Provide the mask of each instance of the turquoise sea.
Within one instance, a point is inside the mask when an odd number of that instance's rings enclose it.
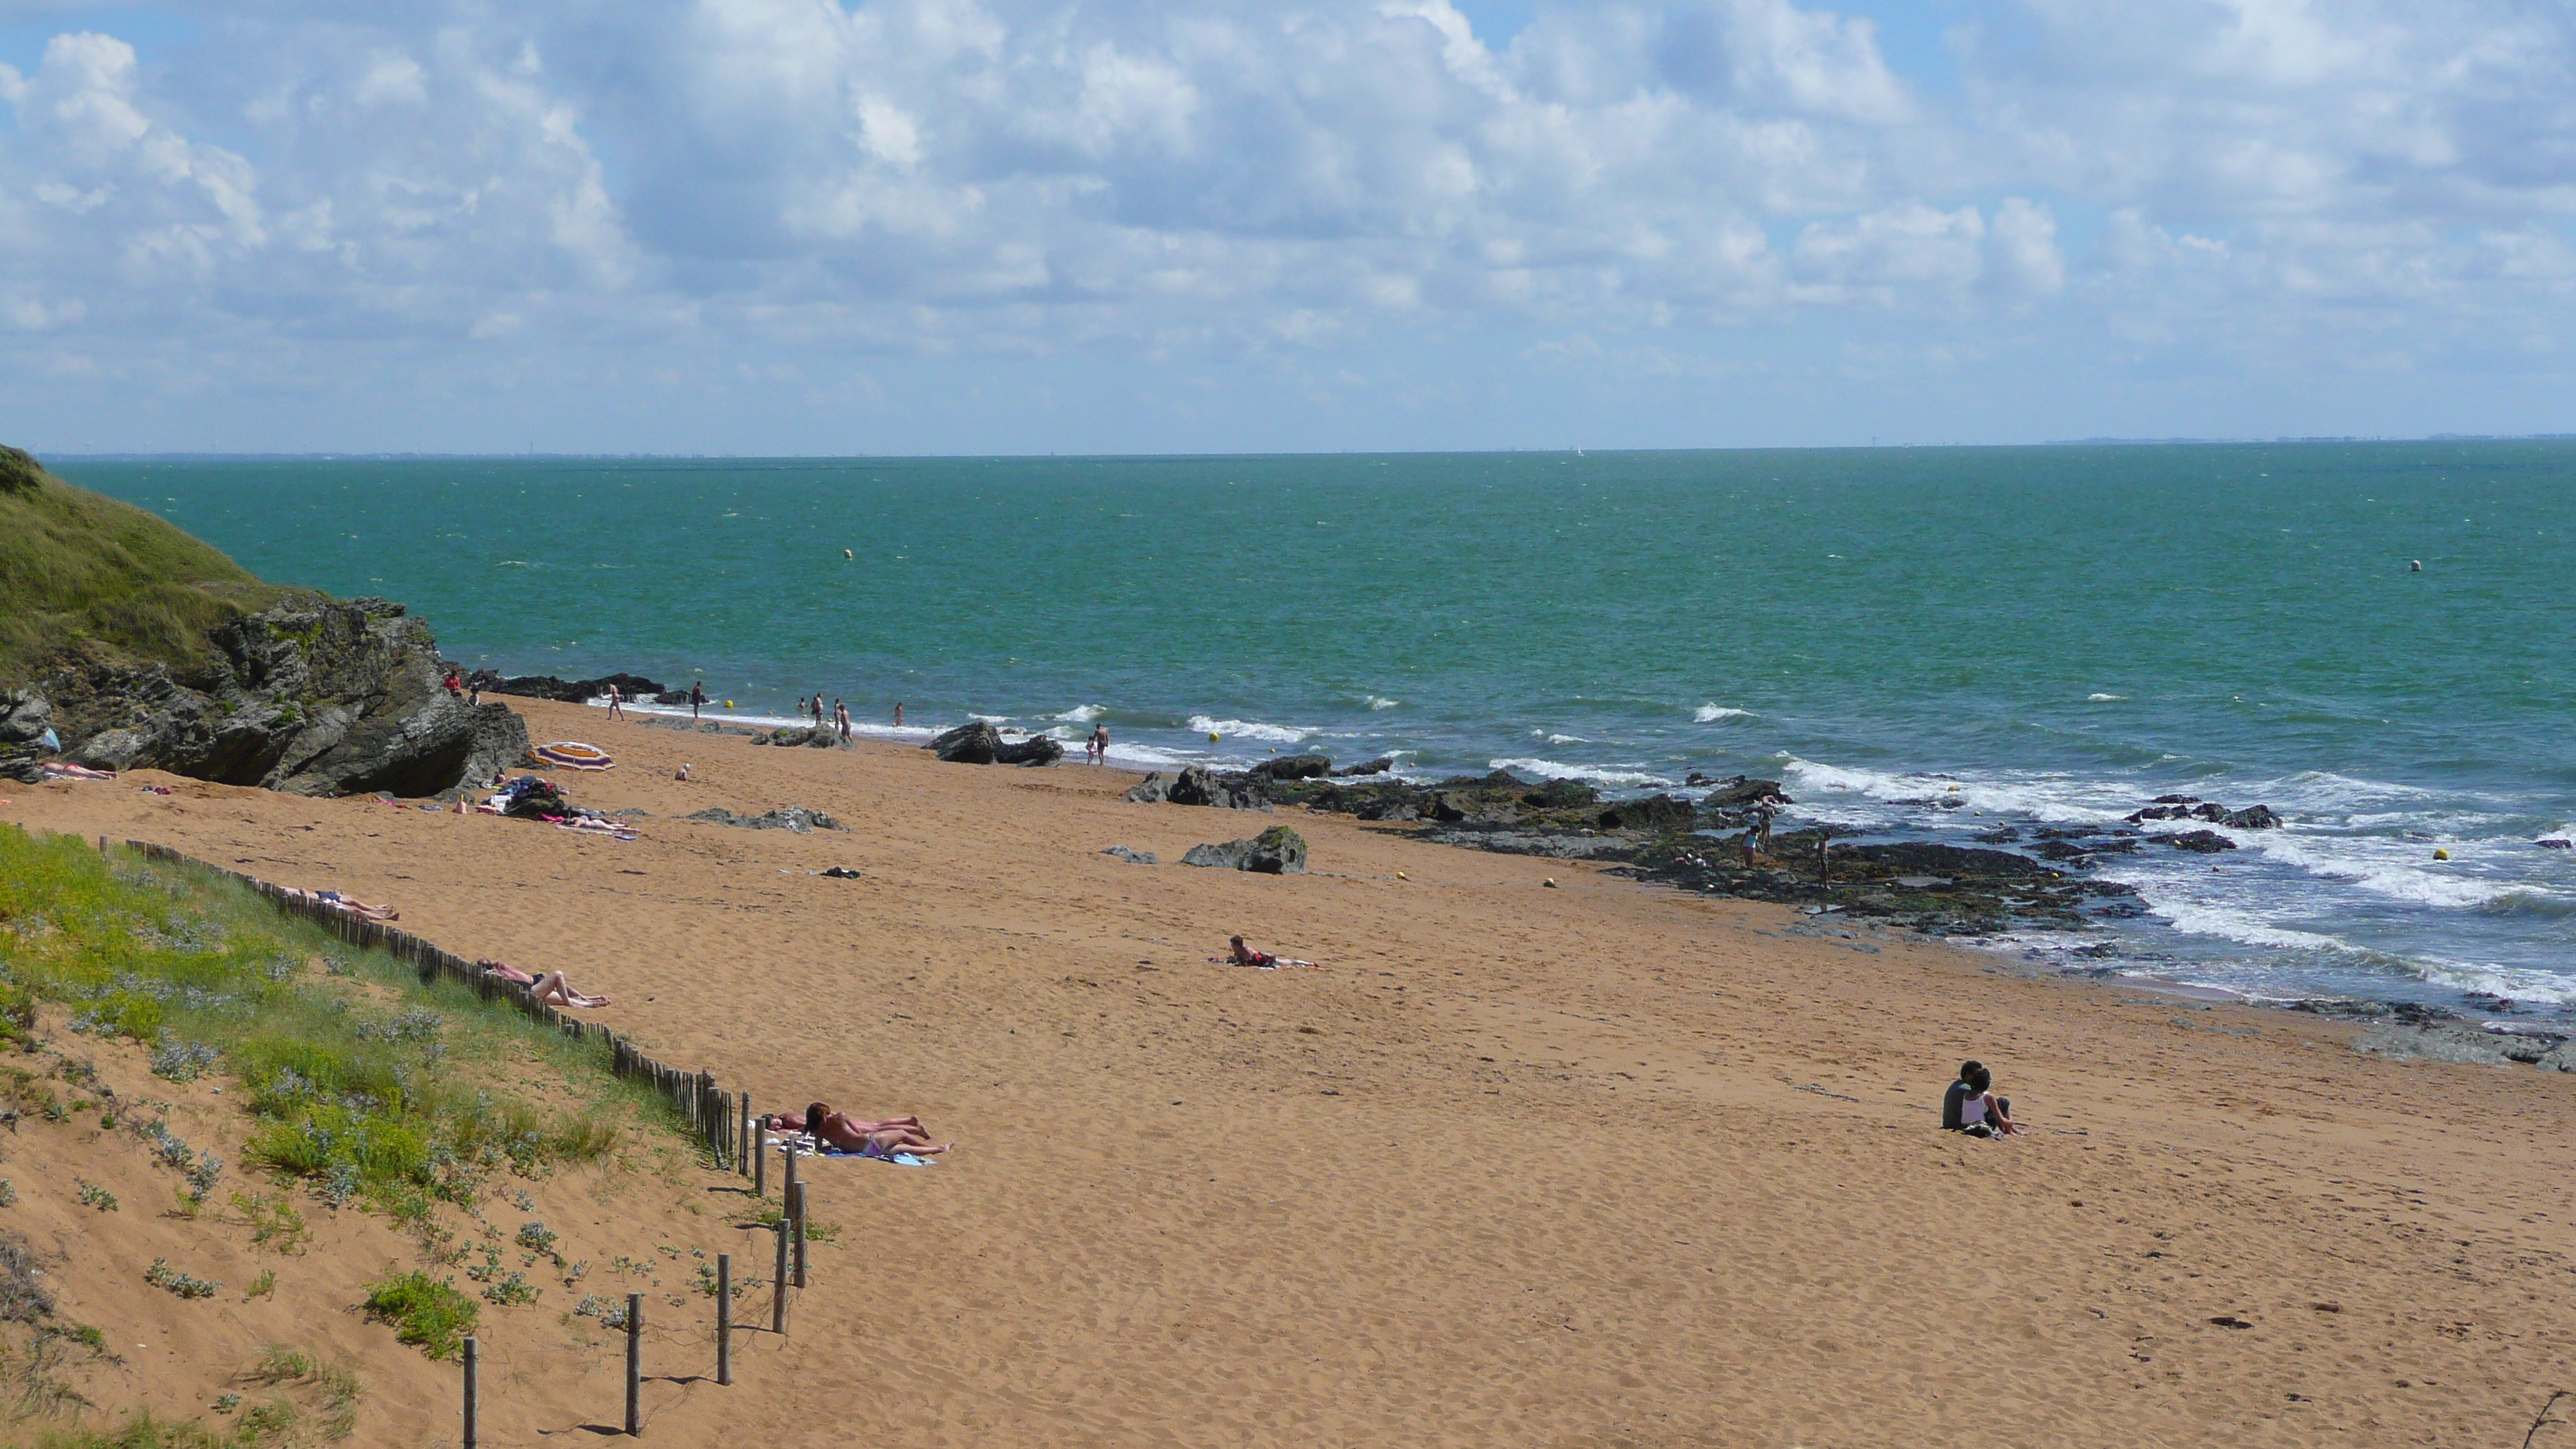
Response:
[[[2330,991],[2447,1002],[2488,991],[2549,1011],[2576,1005],[2576,853],[2535,847],[2576,822],[2575,443],[2459,442],[1756,452],[1065,459],[52,461],[64,477],[156,510],[272,579],[407,601],[465,663],[572,677],[629,669],[776,717],[816,690],[881,723],[898,699],[920,727],[978,716],[1076,738],[1101,720],[1137,764],[1318,749],[1345,761],[1394,752],[1406,774],[1579,775],[1628,792],[1679,787],[1688,771],[1782,777],[1804,813],[1860,829],[1960,840],[2001,823],[2104,822],[2166,792],[2276,808],[2291,822],[2214,859],[2151,848],[2102,872],[2137,885],[2154,914],[2117,927],[2112,965],[2272,996]],[[2036,938],[1994,944],[2044,955],[2087,942]],[[1910,805],[1958,786],[1966,809]]]

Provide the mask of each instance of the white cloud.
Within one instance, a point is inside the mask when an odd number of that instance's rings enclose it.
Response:
[[[561,0],[356,7],[283,1],[238,11],[143,65],[108,11],[65,27],[30,73],[0,67],[0,236],[12,326],[76,336],[119,377],[195,337],[224,338],[239,371],[305,377],[321,356],[473,369],[554,349],[779,350],[1044,358],[1085,370],[1179,358],[1361,357],[1398,339],[1521,329],[1512,358],[1579,336],[1614,368],[1767,327],[1834,357],[1940,356],[1965,372],[2044,344],[2047,323],[2238,368],[2290,368],[2333,336],[2396,337],[2422,357],[2501,319],[2546,342],[2566,326],[2576,199],[2576,17],[2516,0],[1998,1],[1958,31],[1956,83],[1921,86],[1891,65],[1871,21],[1791,0],[1632,0],[1543,6],[1507,45],[1480,35],[1451,0],[1064,5],[1046,0],[645,0],[608,10]]]

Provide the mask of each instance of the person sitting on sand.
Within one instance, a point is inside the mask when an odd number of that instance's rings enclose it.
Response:
[[[766,1120],[774,1130],[809,1133],[828,1147],[867,1156],[890,1158],[898,1151],[928,1157],[952,1149],[955,1143],[934,1144],[915,1115],[875,1121],[853,1118],[815,1101],[801,1115],[781,1114]]]
[[[485,960],[477,963],[489,976],[531,987],[534,999],[542,1003],[568,1009],[596,1009],[610,1004],[611,998],[605,994],[594,996],[585,995],[571,988],[564,973],[559,970],[533,976],[501,962]]]
[[[2023,1130],[2009,1118],[2009,1100],[1992,1094],[1992,1072],[1980,1063],[1970,1061],[1962,1065],[1960,1078],[1945,1095],[1944,1126],[1981,1139],[2019,1134]]]

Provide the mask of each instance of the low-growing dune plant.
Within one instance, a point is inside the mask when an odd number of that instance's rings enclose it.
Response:
[[[211,1074],[239,1081],[255,1120],[245,1151],[251,1166],[303,1180],[334,1207],[354,1200],[418,1223],[439,1200],[470,1204],[507,1175],[530,1176],[613,1152],[627,1121],[673,1121],[672,1110],[646,1088],[611,1077],[605,1043],[566,1037],[453,981],[428,982],[384,952],[356,950],[310,922],[285,915],[240,883],[208,871],[0,826],[0,1030],[32,1030],[33,1002],[61,1002],[75,1032],[128,1038],[153,1050],[156,1070],[175,1081]],[[545,1112],[508,1088],[529,1056],[553,1064],[589,1100],[569,1111]],[[186,1195],[202,1205],[222,1166],[156,1140],[165,1165],[188,1176]],[[0,1093],[26,1104],[54,1100],[32,1081],[8,1080]]]
[[[419,1346],[433,1359],[446,1359],[458,1352],[463,1337],[474,1330],[480,1313],[476,1302],[450,1285],[429,1277],[425,1272],[413,1271],[371,1285],[364,1305],[371,1315],[395,1326],[398,1341]]]

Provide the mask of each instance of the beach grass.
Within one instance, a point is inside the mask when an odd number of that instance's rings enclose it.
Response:
[[[183,674],[212,660],[207,631],[229,618],[302,595],[303,591],[264,584],[225,554],[147,511],[68,484],[45,472],[30,456],[15,448],[0,448],[0,682],[28,680],[51,659],[74,652],[113,661],[164,663]]]
[[[425,1222],[435,1202],[473,1204],[502,1177],[530,1177],[611,1154],[634,1125],[677,1126],[676,1112],[647,1086],[614,1077],[609,1046],[597,1036],[577,1040],[444,978],[431,983],[384,952],[354,948],[217,872],[0,826],[0,1030],[29,1040],[44,1002],[66,1009],[71,1032],[131,1039],[151,1050],[154,1075],[177,1082],[217,1073],[247,1089],[250,1165],[298,1182],[333,1207],[356,1201],[411,1223]],[[186,1179],[182,1199],[202,1205],[223,1179],[223,1165],[172,1136],[150,1112],[126,1112],[126,1125]],[[44,1083],[20,1069],[0,1084],[27,1111],[62,1110]],[[532,1100],[517,1087],[531,1061],[551,1067],[570,1090],[551,1104]],[[262,1202],[265,1222],[289,1237],[302,1227],[289,1202]]]

